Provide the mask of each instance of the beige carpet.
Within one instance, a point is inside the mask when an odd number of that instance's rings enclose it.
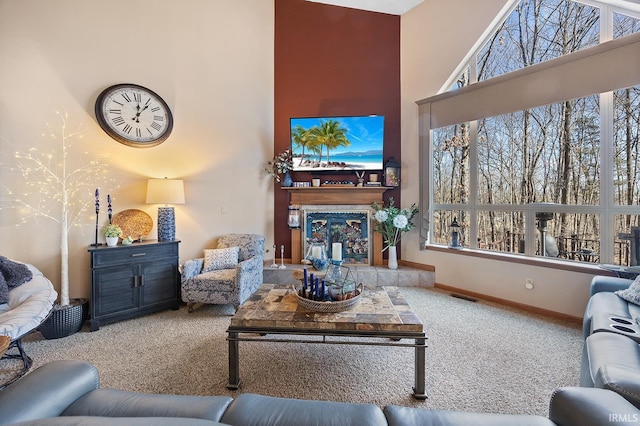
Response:
[[[228,368],[226,331],[233,309],[229,306],[207,306],[189,315],[184,305],[177,311],[170,310],[140,318],[103,326],[96,332],[88,332],[88,325],[79,333],[60,340],[45,340],[37,332],[24,338],[25,348],[34,361],[34,367],[59,359],[80,359],[93,363],[99,368],[103,387],[144,392],[235,396],[241,391],[275,396],[398,405],[457,410],[547,415],[550,396],[556,387],[578,384],[582,342],[580,326],[483,302],[473,303],[437,290],[404,287],[401,291],[424,322],[428,339],[426,370],[427,401],[416,401],[410,395],[414,380],[414,352],[411,348],[317,344],[240,342],[240,375],[243,387],[237,392],[227,391]],[[0,362],[0,376],[15,367],[10,359]]]

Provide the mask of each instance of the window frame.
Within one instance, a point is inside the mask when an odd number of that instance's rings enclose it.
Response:
[[[477,83],[477,55],[490,35],[497,30],[519,4],[519,0],[512,0],[507,3],[498,16],[460,64],[437,95],[417,102],[419,107],[420,195],[420,206],[423,213],[419,218],[420,240],[420,249],[431,247],[443,248],[441,244],[432,244],[429,237],[433,235],[433,210],[458,210],[467,212],[469,219],[469,249],[477,249],[477,223],[479,211],[521,212],[525,214],[525,257],[535,257],[535,211],[599,214],[601,223],[600,236],[600,263],[612,263],[614,254],[614,218],[619,215],[638,215],[638,205],[623,206],[614,204],[613,189],[613,158],[614,154],[613,135],[614,105],[613,90],[640,85],[640,76],[631,84],[581,94],[586,95],[600,94],[600,199],[598,205],[553,205],[536,203],[527,205],[491,204],[479,204],[477,195],[478,187],[478,152],[477,148],[478,120],[493,114],[478,114],[472,119],[457,121],[470,123],[469,198],[467,204],[434,204],[433,199],[433,128],[445,127],[434,121],[434,112],[439,102],[446,102],[451,98],[459,96],[473,96],[473,92],[491,86],[505,84],[527,75],[545,71],[556,66],[568,66],[593,54],[614,50],[621,40],[630,40],[640,44],[640,33],[613,40],[613,14],[620,13],[640,19],[640,4],[637,11],[589,0],[577,2],[600,8],[600,44],[590,48]],[[441,93],[452,87],[466,67],[469,67],[470,85],[452,92]],[[521,257],[521,254],[512,254],[496,251],[482,250],[482,254]],[[626,81],[624,77],[616,76],[611,79]],[[558,260],[562,262],[575,263],[569,260]]]

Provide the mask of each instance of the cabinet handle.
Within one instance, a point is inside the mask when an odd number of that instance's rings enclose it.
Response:
[[[144,286],[144,276],[139,276],[140,282],[140,286]]]
[[[147,254],[145,253],[135,253],[130,256],[134,257],[144,256]]]

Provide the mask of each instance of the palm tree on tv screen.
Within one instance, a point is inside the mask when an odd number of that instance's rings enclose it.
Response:
[[[322,123],[320,127],[315,126],[309,130],[314,140],[313,146],[319,147],[320,155],[319,161],[322,162],[322,147],[326,145],[327,151],[327,166],[330,162],[330,150],[342,146],[350,146],[350,142],[347,137],[348,130],[338,121],[331,119]]]
[[[305,130],[302,126],[298,125],[294,129],[292,135],[292,139],[295,145],[300,146],[302,150],[299,162],[299,165],[302,165],[305,160],[305,148],[309,147],[312,143],[312,139],[309,130]]]

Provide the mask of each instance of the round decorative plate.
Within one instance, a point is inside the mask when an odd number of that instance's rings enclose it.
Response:
[[[123,232],[123,238],[130,236],[135,240],[144,238],[149,234],[153,226],[153,220],[146,212],[135,209],[128,209],[115,214],[112,219],[112,223],[120,226]]]

